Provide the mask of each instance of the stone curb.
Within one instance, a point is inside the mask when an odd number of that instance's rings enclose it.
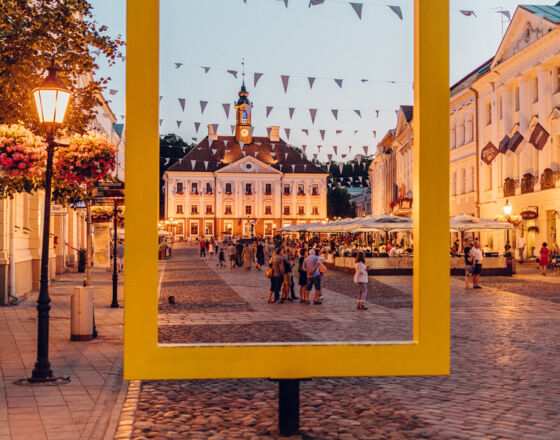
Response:
[[[130,381],[128,387],[127,395],[122,408],[116,432],[113,438],[115,440],[131,439],[134,428],[134,420],[140,393],[141,385],[141,381]]]

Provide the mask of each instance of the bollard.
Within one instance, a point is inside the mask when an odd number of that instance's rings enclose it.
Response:
[[[88,341],[93,339],[93,287],[75,287],[71,300],[71,341]]]
[[[299,379],[279,379],[279,430],[281,436],[289,436],[295,434],[299,431],[300,393],[300,383]]]

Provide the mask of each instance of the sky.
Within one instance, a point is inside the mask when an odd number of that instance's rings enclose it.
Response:
[[[327,0],[321,5],[309,7],[309,0],[289,0],[287,9],[283,1],[271,0],[212,0],[160,0],[160,134],[176,133],[187,141],[200,140],[207,135],[207,124],[218,124],[219,135],[231,135],[231,125],[236,123],[233,105],[227,118],[222,104],[233,104],[241,84],[242,59],[245,59],[246,85],[254,105],[252,118],[255,136],[265,136],[267,126],[279,125],[283,139],[295,146],[305,145],[308,159],[318,152],[320,160],[326,161],[329,153],[339,152],[332,159],[346,161],[363,152],[366,145],[370,155],[385,133],[396,125],[396,110],[402,105],[413,105],[413,0],[364,0],[361,21],[347,0]],[[520,2],[508,0],[450,0],[450,84],[454,83],[495,54],[508,23],[499,10],[509,11],[513,15],[518,4],[554,5],[556,0],[527,0]],[[126,2],[122,0],[91,0],[96,21],[109,27],[108,34],[126,36]],[[101,58],[99,75],[112,77],[105,94],[120,123],[124,114],[125,82],[125,61],[110,67]],[[402,22],[387,5],[401,6],[403,17]],[[289,75],[288,88],[285,93],[280,75]],[[255,72],[264,73],[255,88],[253,81]],[[311,121],[309,109],[317,109],[315,123]],[[186,100],[185,111],[181,109],[178,97]],[[209,102],[201,114],[200,100]],[[475,15],[465,16],[460,10],[474,11]],[[312,90],[307,77],[316,77]],[[226,70],[238,70],[237,79]],[[196,134],[194,122],[200,122],[200,129]],[[321,139],[319,130],[325,130],[325,139]],[[332,109],[338,110],[337,120],[333,115]],[[290,128],[290,137],[286,135],[284,128]],[[291,119],[288,108],[295,108]],[[343,79],[341,88],[335,80]],[[207,74],[202,66],[211,67]],[[309,129],[309,136],[301,130]],[[267,107],[272,107],[267,118]],[[178,69],[174,63],[183,63]]]

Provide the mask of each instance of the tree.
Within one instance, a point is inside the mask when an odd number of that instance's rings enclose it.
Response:
[[[72,97],[64,125],[72,132],[83,133],[95,116],[95,109],[101,102],[101,93],[109,78],[94,79],[94,73],[99,68],[90,52],[90,47],[107,57],[112,65],[120,55],[119,48],[123,43],[119,38],[113,39],[106,35],[107,27],[95,24],[90,3],[86,0],[1,0],[0,5],[0,89],[0,123],[16,123],[21,122],[39,132],[35,106],[32,101],[31,90],[41,84],[46,68],[53,63],[62,70],[59,75],[72,91]]]
[[[350,202],[350,196],[347,190],[337,185],[334,185],[328,189],[327,198],[327,214],[329,219],[332,219],[336,217],[340,217],[344,218],[349,217],[355,217],[355,211]]]

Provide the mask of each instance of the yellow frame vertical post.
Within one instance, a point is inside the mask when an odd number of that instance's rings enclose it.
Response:
[[[145,379],[255,378],[260,377],[289,378],[332,376],[361,376],[449,374],[449,258],[448,254],[449,184],[448,118],[449,100],[448,0],[415,0],[415,77],[414,152],[415,180],[413,213],[415,225],[413,340],[400,342],[318,343],[302,345],[287,343],[253,344],[157,345],[157,282],[158,272],[157,249],[159,140],[158,126],[159,82],[159,0],[136,0],[127,2],[126,175],[126,238],[127,266],[125,280],[124,379]]]

